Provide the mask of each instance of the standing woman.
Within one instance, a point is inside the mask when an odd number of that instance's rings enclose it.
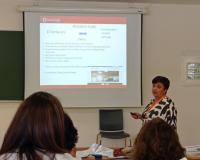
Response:
[[[161,76],[156,76],[152,81],[152,93],[154,97],[154,99],[147,105],[142,113],[143,114],[137,113],[132,113],[131,111],[131,116],[135,119],[140,119],[145,122],[153,119],[154,118],[158,117],[166,121],[167,123],[175,128],[176,128],[177,116],[177,111],[174,105],[174,102],[167,96],[167,92],[170,85],[170,82],[168,78]]]
[[[65,137],[64,116],[64,112],[61,104],[58,99],[54,96],[48,93],[44,92],[36,92],[23,101],[17,111],[5,135],[2,146],[0,150],[0,160],[61,160],[73,160],[74,158],[69,154],[65,148]]]

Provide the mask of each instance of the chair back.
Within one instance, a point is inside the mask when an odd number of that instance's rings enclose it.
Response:
[[[99,121],[100,131],[105,132],[109,132],[122,131],[123,129],[123,110],[121,109],[103,109],[99,110]]]

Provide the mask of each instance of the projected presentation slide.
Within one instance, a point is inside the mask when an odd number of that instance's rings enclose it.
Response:
[[[40,87],[65,88],[125,88],[127,85],[127,17],[109,17],[87,16],[41,16],[40,19]]]

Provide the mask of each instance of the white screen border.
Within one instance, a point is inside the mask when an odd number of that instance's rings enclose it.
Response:
[[[90,15],[115,16],[126,16],[128,19],[128,24],[127,29],[128,34],[127,43],[128,41],[127,48],[128,51],[127,56],[127,71],[128,87],[124,89],[97,89],[84,89],[70,88],[66,90],[45,90],[57,96],[61,101],[64,107],[74,108],[75,107],[132,107],[137,107],[141,106],[141,72],[141,35],[142,15],[137,13],[124,13],[120,12],[112,13],[99,12],[95,11],[94,13],[66,13],[34,12],[26,11],[24,16],[25,22],[25,98],[34,92],[39,91],[39,61],[39,17],[45,15],[78,15],[76,16],[85,15]],[[134,23],[132,19],[135,19]]]

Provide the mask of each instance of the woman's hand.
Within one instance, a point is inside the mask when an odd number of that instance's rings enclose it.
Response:
[[[70,154],[74,157],[76,157],[76,147],[73,147],[70,152]]]
[[[142,119],[142,115],[140,113],[134,112],[130,112],[130,113],[132,117],[132,118],[137,119]]]

